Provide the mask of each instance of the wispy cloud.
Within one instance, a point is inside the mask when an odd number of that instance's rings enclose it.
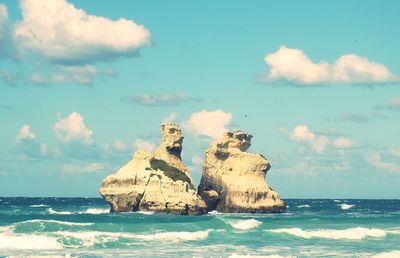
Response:
[[[400,150],[393,149],[389,149],[389,150],[380,151],[376,151],[366,160],[373,166],[378,169],[395,173],[400,173]]]
[[[2,104],[0,104],[0,110],[8,110],[9,111],[14,109],[14,107],[10,105]]]
[[[384,84],[399,81],[399,78],[393,75],[389,69],[385,65],[371,61],[366,58],[353,54],[346,54],[338,58],[335,62],[331,64],[326,61],[322,61],[319,63],[315,63],[300,49],[288,48],[282,45],[277,52],[266,55],[264,59],[269,68],[269,73],[266,81],[272,81],[281,80],[300,85],[318,85],[341,84]]]
[[[51,75],[43,75],[39,73],[33,73],[29,79],[30,82],[37,85],[43,85],[66,84],[77,84],[89,86],[93,84],[96,79],[103,78],[111,77],[115,76],[115,72],[110,69],[99,70],[95,66],[91,65],[75,66],[68,66],[58,65],[54,68],[56,68]]]
[[[382,110],[400,110],[400,97],[396,97],[389,99],[382,105],[376,106],[375,109]]]
[[[166,106],[177,105],[182,104],[186,102],[197,102],[201,101],[201,99],[188,96],[185,92],[175,92],[171,93],[151,94],[143,94],[131,96],[123,96],[121,100],[124,102],[133,104],[149,106]]]
[[[342,113],[337,116],[335,120],[340,121],[346,122],[363,123],[367,123],[376,120],[381,120],[389,118],[383,114],[376,112],[367,113],[363,113],[359,112],[360,113]]]
[[[72,164],[64,164],[62,170],[63,172],[68,173],[87,173],[100,172],[104,170],[105,169],[105,165],[101,163],[90,163],[86,165]]]

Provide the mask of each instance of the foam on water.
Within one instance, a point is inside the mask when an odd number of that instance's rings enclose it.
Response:
[[[377,254],[371,257],[374,258],[389,258],[400,257],[400,250],[395,250],[387,252],[382,252]]]
[[[352,208],[353,206],[354,208],[354,205],[343,203],[338,205],[341,206],[339,207],[343,210],[348,210]]]
[[[312,238],[317,238],[338,239],[359,240],[363,239],[367,237],[373,237],[377,238],[384,237],[389,233],[396,234],[400,233],[400,231],[392,230],[387,230],[375,228],[371,228],[355,227],[356,228],[351,228],[340,230],[332,229],[310,230],[303,230],[299,228],[291,228],[273,229],[267,231],[278,233],[284,233],[307,239]]]
[[[87,231],[74,232],[64,231],[55,232],[52,234],[66,237],[70,237],[82,240],[85,246],[91,246],[96,243],[102,243],[116,240],[119,238],[137,239],[147,241],[164,241],[173,242],[192,241],[205,239],[209,236],[210,228],[209,230],[189,232],[185,231],[175,232],[158,232],[154,234],[147,234],[149,235],[141,234],[128,233],[120,232],[121,233],[113,232]]]
[[[47,220],[36,219],[32,220],[23,221],[16,223],[16,225],[19,225],[27,223],[53,223],[62,225],[75,226],[89,226],[94,225],[94,223],[90,223],[76,222],[60,221],[56,220]]]
[[[78,213],[81,214],[105,214],[110,212],[110,209],[106,208],[108,209],[96,208],[89,208],[84,211]]]
[[[63,245],[57,241],[57,239],[42,235],[28,234],[16,234],[9,232],[5,233],[0,233],[0,250],[8,250],[12,249],[25,250],[50,250],[63,249]]]
[[[56,211],[51,208],[50,208],[46,210],[48,211],[47,212],[50,214],[66,215],[70,215],[74,213],[71,212],[69,211]]]
[[[29,207],[35,208],[44,207],[48,207],[48,205],[43,204],[40,204],[36,205],[30,205]]]
[[[246,255],[237,254],[233,254],[228,257],[229,258],[294,258],[294,256],[289,256],[273,255],[250,255],[246,254]]]
[[[248,219],[250,220],[246,220],[230,221],[228,222],[233,228],[242,230],[246,230],[251,229],[257,227],[263,223],[259,221],[254,219]]]
[[[155,213],[151,211],[150,211],[138,211],[136,212],[140,214],[151,215]]]
[[[311,206],[307,204],[303,205],[298,205],[297,208],[310,208]]]

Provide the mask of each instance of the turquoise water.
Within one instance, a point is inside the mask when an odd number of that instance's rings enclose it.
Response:
[[[242,257],[356,257],[400,257],[400,200],[308,200],[292,199],[286,200],[288,207],[286,213],[261,215],[245,214],[222,214],[216,213],[200,216],[181,216],[161,214],[131,213],[108,214],[108,206],[102,199],[94,198],[0,198],[0,256],[11,257],[31,256],[68,257]]]

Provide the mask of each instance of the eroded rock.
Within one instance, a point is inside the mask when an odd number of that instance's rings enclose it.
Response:
[[[207,212],[206,204],[197,193],[190,174],[188,170],[181,159],[181,155],[183,138],[179,126],[174,124],[163,124],[162,127],[163,140],[160,146],[156,150],[154,154],[144,151],[139,151],[134,154],[133,159],[114,173],[105,178],[100,189],[100,193],[111,206],[111,212],[138,211],[148,211],[181,214],[202,214]]]
[[[214,210],[221,212],[239,212],[260,213],[279,212],[285,209],[285,205],[278,193],[268,186],[265,178],[266,174],[270,167],[269,161],[263,156],[259,154],[246,152],[250,146],[252,136],[242,131],[232,131],[224,134],[222,139],[215,141],[206,152],[201,181],[198,190],[199,194],[205,201],[209,211]]]

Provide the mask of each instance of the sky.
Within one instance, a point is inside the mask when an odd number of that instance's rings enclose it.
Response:
[[[249,151],[263,154],[270,162],[272,167],[267,175],[268,184],[284,198],[400,198],[400,66],[399,1],[294,1],[143,1],[43,0],[1,0],[0,8],[0,196],[69,196],[100,197],[98,192],[102,179],[129,161],[137,149],[154,150],[161,141],[160,126],[163,122],[180,123],[184,134],[183,158],[197,185],[200,180],[204,154],[209,145],[226,131],[239,129],[254,135]]]

